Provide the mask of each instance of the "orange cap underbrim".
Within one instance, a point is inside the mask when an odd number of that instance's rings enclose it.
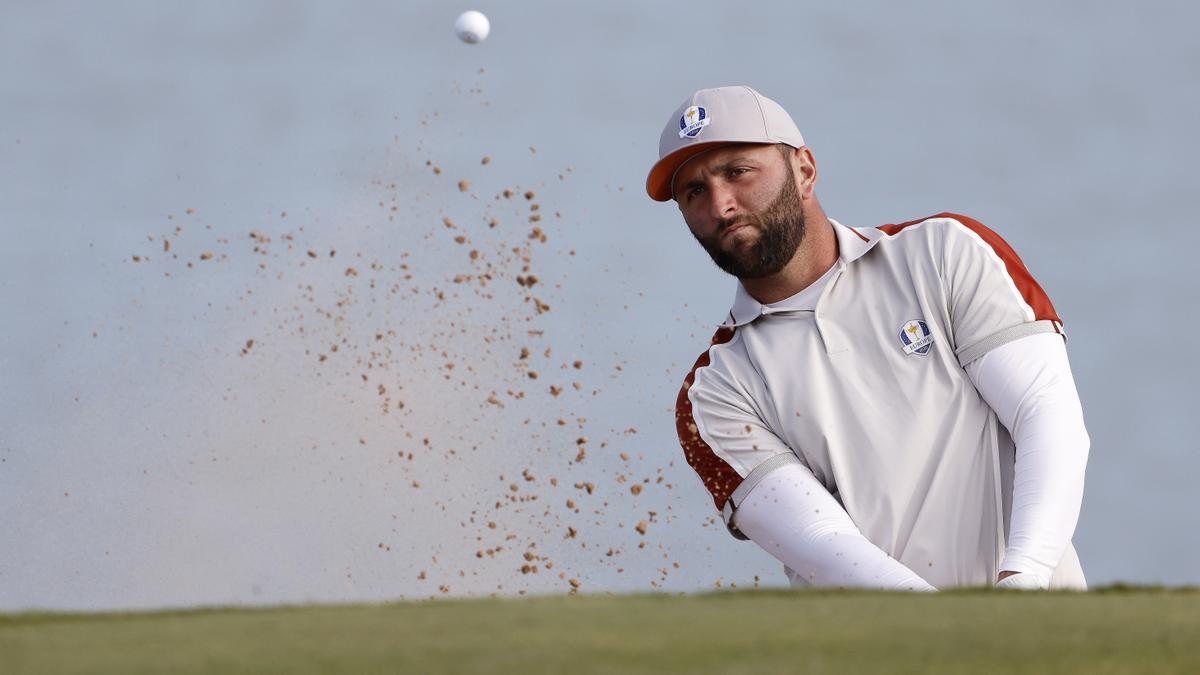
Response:
[[[646,181],[646,189],[649,196],[656,201],[663,202],[669,201],[673,198],[672,181],[679,167],[700,153],[726,146],[741,145],[745,141],[710,141],[712,142],[695,143],[682,147],[663,157],[652,167]]]

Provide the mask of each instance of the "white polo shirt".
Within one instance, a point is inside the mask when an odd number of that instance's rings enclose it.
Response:
[[[993,232],[970,218],[949,213],[903,224],[859,229],[833,222],[840,254],[820,292],[804,292],[764,307],[739,286],[730,316],[685,380],[676,407],[677,427],[686,458],[711,494],[734,535],[743,538],[730,522],[737,505],[759,479],[784,463],[800,461],[843,506],[868,540],[937,587],[992,584],[1003,556],[1011,498],[1015,448],[1009,434],[973,386],[963,367],[997,346],[1031,334],[1063,331],[1051,302],[1009,245]]]

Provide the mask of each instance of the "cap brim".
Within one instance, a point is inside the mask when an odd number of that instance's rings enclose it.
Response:
[[[692,144],[680,148],[661,158],[652,168],[647,178],[646,189],[649,196],[656,201],[665,202],[673,199],[672,180],[679,167],[700,153],[726,146],[739,145],[746,143],[745,141],[712,141]]]

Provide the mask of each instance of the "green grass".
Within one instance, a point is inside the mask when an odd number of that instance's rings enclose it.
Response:
[[[1200,673],[1200,591],[1123,588],[1083,594],[963,591],[924,595],[821,591],[742,591],[699,595],[577,596],[508,600],[433,601],[377,605],[288,607],[267,609],[225,609],[129,614],[0,614],[0,670],[4,673],[420,673],[502,672],[525,673],[966,673]]]

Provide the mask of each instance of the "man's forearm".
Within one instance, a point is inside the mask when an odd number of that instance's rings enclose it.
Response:
[[[740,505],[734,517],[738,529],[766,551],[789,567],[810,586],[853,587],[895,590],[935,591],[933,587],[897,560],[893,559],[863,536],[844,509],[806,468],[797,464],[790,464],[777,469],[758,483]]]
[[[1016,453],[1009,537],[1001,571],[1035,575],[1041,587],[1046,587],[1073,534],[1079,514],[1090,441],[1085,428],[1080,404],[1061,337],[1051,333],[1023,338],[997,348],[966,367],[972,381],[1013,437]]]

